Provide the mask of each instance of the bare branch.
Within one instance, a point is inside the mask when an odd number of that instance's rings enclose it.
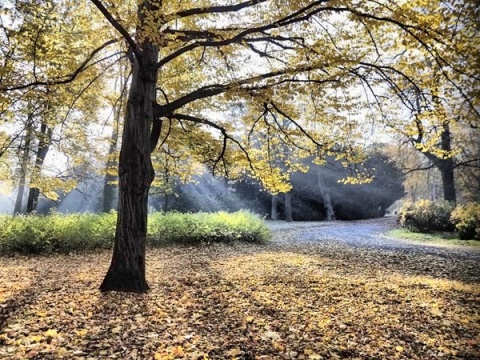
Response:
[[[221,155],[217,160],[216,163],[218,163],[224,155],[225,151],[225,144],[226,140],[229,140],[236,144],[239,148],[245,155],[253,171],[252,162],[247,150],[243,146],[240,142],[228,134],[225,128],[209,120],[189,115],[182,114],[176,113],[171,114],[171,118],[188,121],[199,124],[203,124],[211,127],[220,131],[224,138],[224,146]]]
[[[279,108],[275,103],[271,102],[270,103],[275,110],[277,112],[296,126],[297,129],[304,135],[314,144],[319,148],[323,148],[325,146],[316,140],[297,122],[291,117]]]
[[[175,13],[169,14],[165,17],[167,21],[190,16],[201,14],[221,13],[236,12],[242,9],[256,5],[268,1],[266,0],[250,0],[242,3],[237,4],[233,5],[215,6],[200,8],[194,8],[177,12]]]

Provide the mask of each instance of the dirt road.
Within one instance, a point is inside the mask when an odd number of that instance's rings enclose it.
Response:
[[[480,282],[480,252],[478,248],[458,247],[446,247],[416,243],[389,238],[383,234],[395,226],[395,219],[386,217],[380,219],[346,222],[342,221],[326,222],[298,222],[286,223],[282,221],[275,222],[269,221],[268,225],[273,233],[272,246],[299,251],[304,251],[329,254],[327,256],[343,256],[347,255],[353,259],[357,256],[367,257],[377,265],[397,268],[420,275],[427,275],[471,282]]]

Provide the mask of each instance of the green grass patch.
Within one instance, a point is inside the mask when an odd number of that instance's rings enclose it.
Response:
[[[480,247],[480,241],[474,240],[462,240],[458,239],[458,234],[451,232],[438,232],[424,233],[412,232],[406,229],[400,228],[391,230],[385,233],[385,235],[390,237],[417,242],[439,245],[471,246]]]
[[[59,214],[18,216],[0,215],[0,253],[7,254],[19,253],[30,254],[66,253],[113,248],[116,220],[116,212],[105,214]],[[269,230],[261,218],[247,211],[240,211],[235,213],[220,212],[216,213],[198,213],[192,214],[170,213],[157,213],[149,215],[148,226],[147,244],[151,246],[157,246],[174,243],[191,244],[206,244],[218,242],[244,241],[261,243],[267,241],[270,235]]]

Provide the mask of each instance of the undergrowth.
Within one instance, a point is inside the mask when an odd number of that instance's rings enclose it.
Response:
[[[397,238],[421,243],[437,245],[471,246],[476,247],[480,247],[480,241],[476,240],[458,240],[457,233],[449,232],[445,232],[435,231],[437,232],[424,233],[412,232],[408,230],[403,228],[399,228],[388,231],[384,234],[390,237]]]
[[[107,214],[61,214],[13,216],[5,215],[0,215],[0,253],[7,254],[19,253],[30,254],[68,253],[113,248],[117,214],[113,212]],[[147,244],[153,246],[158,246],[171,243],[192,244],[206,244],[218,242],[246,241],[251,242],[265,242],[269,237],[269,230],[259,217],[247,211],[241,211],[234,213],[219,212],[215,213],[155,213],[149,215],[148,223]]]
[[[421,233],[425,234],[439,232],[456,232],[460,240],[480,240],[480,203],[472,203],[460,204],[455,207],[453,203],[445,201],[437,201],[421,200],[415,203],[406,202],[399,212],[399,222],[402,227],[413,233]]]

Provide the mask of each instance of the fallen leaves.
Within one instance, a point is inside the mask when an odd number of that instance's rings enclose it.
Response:
[[[480,353],[480,286],[470,281],[475,273],[468,271],[468,281],[446,279],[441,271],[438,276],[430,269],[427,276],[417,272],[418,263],[411,259],[403,265],[405,270],[384,267],[385,257],[359,251],[353,256],[348,249],[321,247],[317,248],[246,245],[217,245],[209,247],[173,247],[150,250],[147,267],[151,291],[146,295],[112,293],[100,294],[97,289],[109,263],[109,254],[22,258],[0,258],[0,309],[3,320],[0,330],[0,358],[11,359],[96,359],[100,358],[173,360],[178,359],[254,359],[258,360],[285,359],[309,360],[355,358],[361,359],[384,358],[416,359],[451,358],[476,358]]]

